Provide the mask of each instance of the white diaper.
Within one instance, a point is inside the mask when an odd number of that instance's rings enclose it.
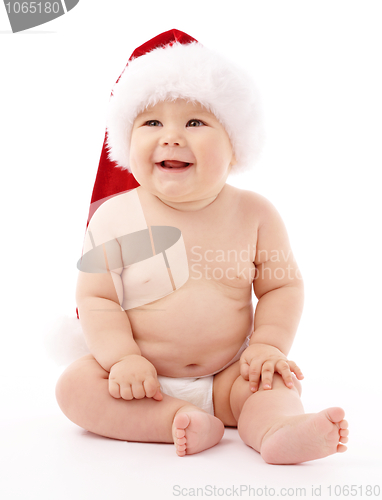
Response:
[[[189,377],[181,378],[177,378],[162,376],[158,376],[158,380],[160,384],[162,393],[178,399],[189,402],[211,414],[214,415],[213,396],[213,384],[214,376],[230,366],[234,363],[239,360],[242,353],[248,346],[251,335],[249,335],[246,339],[234,358],[220,369],[208,375],[195,378]]]
[[[197,378],[193,378],[189,377],[185,378],[175,378],[162,376],[158,376],[158,380],[160,384],[162,392],[172,397],[186,401],[204,410],[214,416],[213,397],[213,383],[214,375]]]

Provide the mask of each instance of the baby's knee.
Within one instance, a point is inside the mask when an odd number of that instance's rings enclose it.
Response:
[[[293,377],[294,388],[296,389],[299,395],[300,397],[302,393],[302,385],[300,381],[295,377],[297,376],[292,375]]]
[[[73,401],[76,391],[76,387],[79,380],[80,379],[78,371],[71,365],[66,368],[59,378],[56,385],[55,393],[58,404],[62,411],[66,414],[68,406],[70,405],[70,401]]]
[[[283,389],[286,387],[285,382],[281,375],[277,373],[275,373],[273,377],[272,386],[273,390],[279,388]],[[293,386],[292,390],[296,391],[301,397],[302,390],[302,386],[300,382],[295,376],[292,372],[293,382],[294,386]],[[262,383],[259,388],[262,389]]]
[[[89,392],[90,387],[95,378],[94,369],[92,371],[92,364],[89,356],[86,356],[77,360],[66,368],[57,381],[55,392],[57,402],[63,413],[69,416],[78,405],[78,401],[84,398],[85,394]],[[97,362],[92,358],[93,362]]]

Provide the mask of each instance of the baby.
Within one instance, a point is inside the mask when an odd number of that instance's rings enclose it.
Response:
[[[252,164],[260,144],[259,113],[256,98],[244,73],[182,32],[173,29],[137,48],[112,92],[103,159],[109,163],[108,175],[98,173],[98,182],[110,182],[111,172],[131,172],[140,187],[121,186],[96,210],[88,225],[76,294],[82,328],[91,354],[70,364],[58,381],[56,393],[61,410],[76,424],[99,435],[128,441],[174,443],[178,456],[197,453],[220,443],[226,426],[237,427],[241,439],[271,464],[294,464],[345,451],[348,432],[343,410],[335,406],[316,414],[305,414],[300,400],[302,371],[288,356],[303,308],[303,285],[282,220],[273,206],[260,195],[225,184],[229,173]],[[258,300],[254,314],[252,299],[252,287]]]

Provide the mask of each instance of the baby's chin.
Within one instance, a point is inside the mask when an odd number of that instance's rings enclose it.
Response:
[[[146,189],[150,191],[157,196],[170,202],[177,203],[191,202],[198,201],[203,195],[202,190],[196,183],[185,180],[184,182],[179,182],[176,180],[171,180],[153,179],[152,182],[148,183]],[[146,188],[143,184],[142,187]]]
[[[195,179],[185,179],[184,182],[180,182],[176,179],[170,179],[156,178],[154,174],[150,179],[137,179],[143,189],[158,198],[167,205],[180,210],[198,210],[210,204],[218,195],[221,190],[219,186],[212,186],[208,190],[203,182],[196,182]]]
[[[157,197],[166,205],[178,210],[188,212],[201,210],[211,204],[217,197],[217,195],[206,197],[192,197],[176,198],[172,198],[164,195],[158,194]]]
[[[184,211],[198,210],[203,201],[195,197],[187,196],[181,197],[183,196],[170,196],[165,193],[157,193],[156,196],[165,204],[173,208]]]

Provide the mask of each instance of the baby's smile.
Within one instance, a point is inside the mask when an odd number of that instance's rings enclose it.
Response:
[[[176,173],[183,172],[189,169],[193,164],[193,163],[175,160],[165,160],[156,164],[160,170],[167,171],[171,171],[172,173]]]
[[[191,163],[181,161],[173,160],[166,160],[164,161],[163,161],[159,164],[163,167],[170,168],[183,168],[189,166]]]

